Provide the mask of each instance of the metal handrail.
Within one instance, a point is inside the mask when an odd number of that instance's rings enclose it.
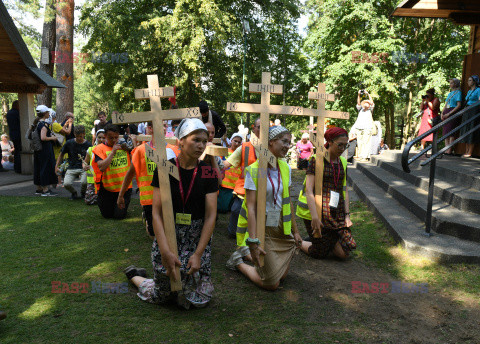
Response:
[[[438,144],[454,134],[470,123],[480,118],[480,101],[479,101],[462,110],[433,127],[429,130],[407,143],[402,153],[402,167],[405,172],[410,173],[411,171],[409,166],[424,154],[431,150],[432,150],[431,157],[419,165],[424,166],[430,163],[429,188],[428,195],[427,212],[425,222],[425,235],[431,236],[432,210],[434,185],[436,162],[437,158],[442,156],[444,152],[459,142],[467,136],[480,128],[480,124],[477,125],[472,129],[462,135],[451,143],[439,151],[438,150]],[[468,114],[469,115],[473,113],[476,115],[461,124],[447,134],[438,139],[437,138],[439,130],[449,123]],[[433,134],[432,144],[422,150],[411,158],[409,158],[410,151],[412,147],[423,139],[432,134]]]

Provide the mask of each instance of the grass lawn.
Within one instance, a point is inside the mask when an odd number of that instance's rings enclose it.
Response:
[[[468,303],[469,310],[478,308],[480,300],[480,270],[478,266],[440,266],[428,260],[410,257],[391,241],[383,227],[361,202],[354,202],[351,208],[358,248],[350,262],[315,261],[301,254],[295,257],[291,272],[277,292],[266,292],[255,287],[239,274],[226,269],[224,264],[234,247],[234,242],[226,236],[228,216],[220,213],[213,241],[213,279],[216,294],[208,308],[185,311],[173,306],[158,306],[145,303],[136,296],[134,287],[129,284],[127,293],[109,294],[91,292],[91,282],[116,283],[127,282],[122,269],[131,264],[147,268],[151,276],[150,248],[151,244],[142,227],[139,202],[134,199],[129,210],[129,218],[123,221],[104,220],[95,206],[89,208],[82,203],[60,198],[9,197],[1,196],[2,208],[0,226],[0,272],[0,309],[7,312],[8,318],[0,322],[0,343],[339,343],[398,342],[392,331],[391,340],[368,340],[373,325],[383,326],[383,322],[369,319],[368,315],[353,314],[349,304],[341,301],[353,298],[347,283],[343,291],[329,291],[312,277],[323,274],[318,265],[341,267],[351,264],[397,280],[429,283],[429,292],[436,292],[459,303]],[[89,283],[88,293],[52,293],[52,280],[67,283]],[[385,323],[384,331],[389,331],[389,324]]]

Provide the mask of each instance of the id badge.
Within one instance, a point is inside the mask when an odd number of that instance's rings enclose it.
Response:
[[[176,213],[176,224],[185,225],[191,225],[191,214],[180,213]]]
[[[332,191],[330,193],[330,201],[329,206],[333,208],[337,208],[339,203],[340,198],[340,194],[338,192]]]
[[[268,227],[277,227],[279,224],[280,220],[281,210],[274,210],[270,209],[267,214],[266,225]]]

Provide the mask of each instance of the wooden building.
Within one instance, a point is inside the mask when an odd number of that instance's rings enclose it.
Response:
[[[65,86],[39,69],[33,59],[26,45],[17,29],[4,4],[0,0],[0,93],[17,93],[20,107],[20,113],[21,133],[25,134],[35,117],[34,95],[42,93],[47,87],[52,88],[64,88]],[[23,174],[29,174],[33,173],[33,154],[30,150],[27,140],[23,139],[22,142],[21,165]]]

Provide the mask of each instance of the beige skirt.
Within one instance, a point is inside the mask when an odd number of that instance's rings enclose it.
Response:
[[[292,258],[296,250],[293,234],[285,235],[283,229],[283,222],[280,222],[279,227],[266,227],[265,232],[265,250],[266,254],[264,257],[264,264],[263,268],[255,267],[265,285],[273,285],[277,284],[288,269]]]

